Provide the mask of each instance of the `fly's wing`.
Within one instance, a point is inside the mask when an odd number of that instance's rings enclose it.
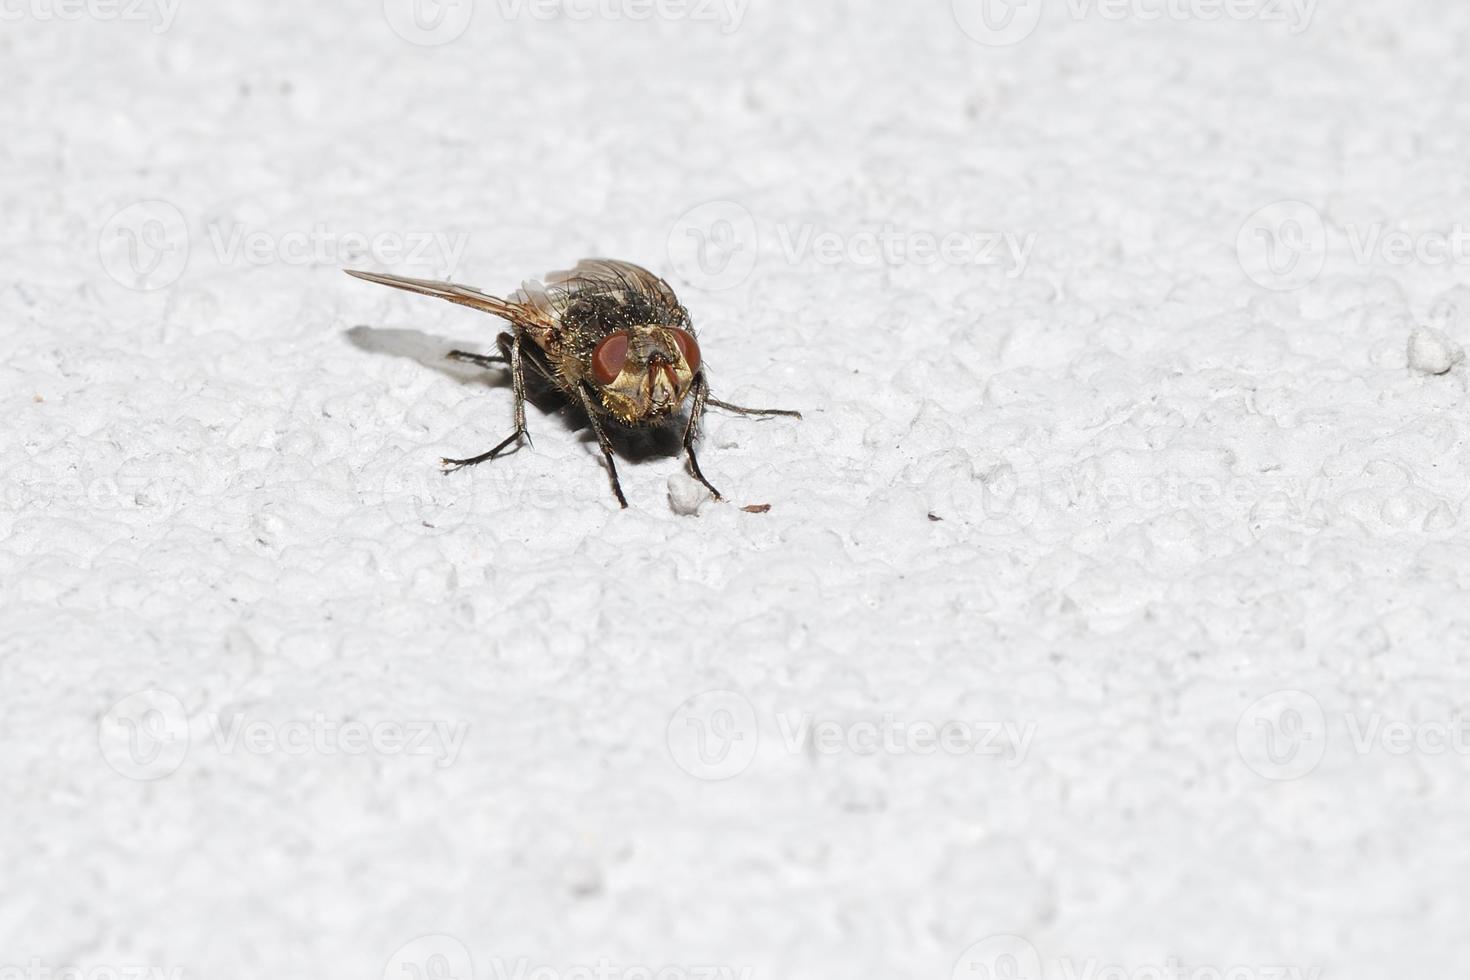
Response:
[[[350,275],[363,280],[442,299],[514,321],[523,316],[523,310],[519,305],[487,294],[471,287],[450,283],[353,270],[345,270]]]
[[[573,269],[550,273],[544,285],[534,282],[524,284],[517,300],[561,315],[577,296],[591,294],[606,296],[630,305],[651,304],[662,309],[666,322],[687,323],[688,315],[668,283],[642,267],[623,261],[593,258],[580,260]]]
[[[655,296],[672,307],[680,305],[673,290],[666,281],[640,266],[622,261],[600,258],[582,259],[570,272],[553,273],[548,278],[548,285],[580,281],[604,287],[635,289],[649,296]]]

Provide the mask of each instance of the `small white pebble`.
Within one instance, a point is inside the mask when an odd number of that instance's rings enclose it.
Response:
[[[688,474],[681,471],[668,479],[668,494],[670,506],[674,513],[684,516],[692,516],[698,513],[701,507],[713,498],[707,488]]]
[[[1464,350],[1454,341],[1438,330],[1422,326],[1414,329],[1408,341],[1408,364],[1411,369],[1427,374],[1436,375],[1446,374],[1465,358]]]

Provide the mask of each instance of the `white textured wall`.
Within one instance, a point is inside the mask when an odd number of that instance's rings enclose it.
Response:
[[[1122,978],[1447,977],[1464,957],[1470,625],[1470,399],[1458,347],[1470,340],[1469,13],[1456,3],[1234,3],[1050,3],[987,35],[979,4],[726,0],[638,19],[640,0],[573,0],[570,18],[540,19],[541,0],[448,7],[440,33],[414,34],[407,2],[82,5],[10,0],[0,24],[0,787],[0,978],[117,976],[494,979]],[[457,279],[498,292],[585,255],[625,257],[670,276],[695,318],[719,394],[808,411],[802,424],[712,416],[701,462],[733,501],[679,516],[680,460],[648,451],[621,462],[632,509],[617,511],[590,437],[545,405],[531,409],[534,449],[443,479],[436,458],[485,450],[510,430],[504,381],[439,361],[451,346],[491,347],[496,321],[345,278],[343,265]],[[989,235],[1004,246],[922,260],[923,236]]]

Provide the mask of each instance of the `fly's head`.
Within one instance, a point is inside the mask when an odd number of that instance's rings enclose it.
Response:
[[[595,346],[591,358],[589,376],[609,412],[624,423],[637,424],[661,421],[676,414],[692,388],[701,368],[700,349],[691,331],[680,327],[647,324],[609,334]]]

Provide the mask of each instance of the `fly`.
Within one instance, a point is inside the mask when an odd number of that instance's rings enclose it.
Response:
[[[688,402],[682,442],[690,473],[720,501],[724,498],[701,472],[694,446],[707,405],[744,415],[802,417],[796,410],[746,408],[711,397],[700,349],[690,318],[666,281],[631,263],[601,259],[580,261],[572,271],[551,273],[544,284],[531,279],[505,300],[459,284],[348,270],[348,274],[364,280],[446,300],[501,317],[512,329],[497,336],[498,356],[454,350],[447,357],[485,367],[505,365],[511,370],[515,430],[490,451],[465,459],[442,459],[447,472],[489,461],[529,440],[525,415],[527,365],[586,413],[607,464],[613,492],[622,508],[628,506],[616,470],[608,426],[657,427],[674,425]]]

